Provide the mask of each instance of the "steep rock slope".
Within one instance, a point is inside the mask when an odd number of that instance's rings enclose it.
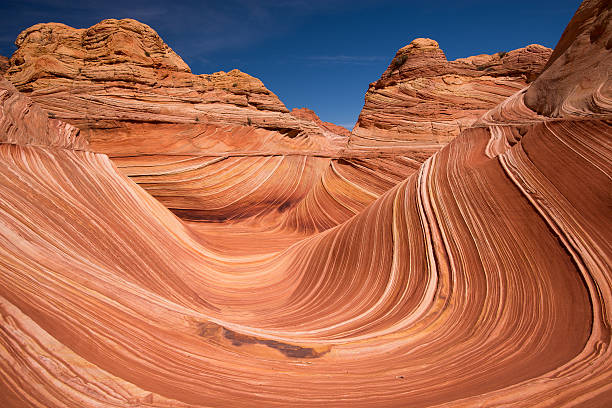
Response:
[[[508,99],[426,161],[417,171],[390,189],[349,220],[305,239],[293,236],[291,245],[272,245],[263,253],[260,241],[271,237],[247,232],[237,248],[217,242],[224,237],[216,227],[196,231],[118,171],[106,155],[87,151],[72,127],[44,117],[34,105],[2,81],[0,122],[0,402],[4,406],[84,407],[365,406],[456,407],[494,406],[515,407],[603,407],[612,404],[612,352],[610,332],[612,311],[612,222],[610,218],[612,103],[601,98],[578,118],[541,116],[527,108],[524,91]],[[576,68],[592,55],[591,47],[574,48]],[[584,89],[585,94],[608,95],[606,80],[594,89]],[[570,87],[574,75],[555,80],[555,87]],[[587,1],[576,16],[602,4]],[[281,229],[268,233],[280,240],[287,232]],[[552,63],[545,73],[556,78]],[[587,23],[575,37],[592,28]]]
[[[599,106],[608,104],[612,97],[612,50],[612,3],[589,0],[583,3],[561,37],[559,43],[547,64],[547,69],[526,92],[525,99],[526,105],[539,114],[556,117],[581,117],[606,116],[607,112],[605,108],[600,111]]]
[[[244,220],[255,218],[254,224],[265,229],[282,227],[312,232],[327,229],[353,216],[388,189],[416,170],[433,149],[406,149],[389,154],[352,152],[345,149],[350,134],[346,129],[320,120],[313,111],[302,109],[288,112],[282,103],[256,79],[236,70],[208,75],[192,75],[187,66],[150,27],[132,20],[106,20],[88,29],[76,29],[59,24],[39,24],[24,31],[17,39],[18,50],[12,57],[7,77],[17,88],[26,93],[54,118],[60,118],[80,128],[83,136],[87,138],[93,151],[107,154],[121,170],[184,219],[205,221]]]
[[[134,122],[171,123],[194,123],[198,122],[256,126],[316,135],[322,133],[313,123],[296,120],[278,98],[257,79],[237,70],[199,75],[193,75],[186,63],[148,26],[135,20],[127,19],[120,20],[108,19],[86,29],[77,29],[58,23],[37,24],[23,31],[16,40],[17,50],[11,57],[7,77],[20,91],[24,92],[58,118],[70,121],[82,129],[93,129],[91,137],[95,140],[95,130],[122,126]]]
[[[379,148],[383,146],[389,148],[406,145],[435,145],[441,147],[470,125],[485,112],[495,106],[509,96],[523,88],[541,72],[552,51],[540,45],[530,45],[524,48],[490,55],[479,55],[449,62],[435,40],[419,38],[399,50],[379,80],[371,84],[365,98],[365,103],[348,145],[353,148]]]

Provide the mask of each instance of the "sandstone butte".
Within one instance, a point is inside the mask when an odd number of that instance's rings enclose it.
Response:
[[[534,44],[523,48],[491,55],[485,54],[449,61],[435,40],[419,38],[399,50],[380,79],[371,84],[365,98],[365,104],[354,130],[349,145],[353,148],[371,149],[390,148],[407,144],[436,145],[442,146],[471,125],[484,113],[523,88],[541,72],[553,51],[548,48]]]
[[[158,40],[142,43],[121,35],[122,54],[100,52],[94,59],[80,57],[70,34],[59,42],[41,25],[31,33],[55,42],[63,59],[42,49],[18,48],[0,87],[0,407],[249,407],[253,406],[544,407],[606,407],[612,405],[612,218],[612,164],[611,7],[606,0],[582,2],[539,76],[522,78],[530,83],[487,108],[467,100],[465,120],[445,147],[425,151],[417,145],[428,137],[412,124],[418,117],[406,110],[406,128],[390,139],[379,133],[380,150],[373,144],[350,147],[364,138],[318,122],[309,111],[272,110],[278,98],[266,93],[266,108],[228,103],[232,91],[214,88],[197,91],[188,86],[118,83],[80,82],[55,74],[82,60],[129,59],[111,66],[119,72],[146,51],[162,65],[150,72],[183,66],[178,58]],[[133,26],[151,32],[132,21],[104,21],[101,26]],[[99,68],[84,68],[93,77],[108,69],[101,61]],[[113,39],[115,34],[94,35],[91,44]],[[425,44],[434,49],[431,40],[417,40],[409,48]],[[168,74],[194,78],[187,69]],[[380,116],[381,125],[402,118]],[[433,112],[422,120],[440,121]],[[415,87],[411,79],[401,89]]]
[[[310,119],[304,120],[291,114],[277,96],[266,88],[260,80],[238,70],[199,75],[192,74],[186,63],[148,26],[132,19],[118,20],[108,19],[86,29],[77,29],[58,23],[38,24],[23,31],[16,40],[17,50],[11,57],[7,77],[20,91],[26,93],[55,117],[77,125],[94,146],[111,131],[114,136],[121,132],[137,133],[135,124],[140,126],[143,132],[160,125],[174,125],[163,129],[199,129],[193,132],[195,137],[201,129],[193,124],[204,124],[208,126],[265,129],[292,138],[299,136],[305,139],[300,147],[305,150],[311,149],[326,150],[334,143],[334,137],[319,127]],[[344,138],[336,137],[342,142]]]
[[[384,192],[417,170],[423,162],[444,144],[435,134],[420,135],[416,142],[409,139],[399,142],[391,135],[369,147],[362,147],[364,125],[351,134],[346,129],[320,120],[310,109],[295,109],[291,112],[258,80],[237,70],[206,75],[194,75],[180,57],[173,52],[151,28],[134,20],[106,20],[87,29],[76,29],[60,24],[38,24],[22,32],[16,40],[17,50],[11,58],[7,78],[53,116],[77,126],[94,151],[109,155],[122,173],[130,177],[183,219],[203,221],[243,220],[258,217],[257,225],[266,231],[285,224],[306,233],[328,229],[357,214]],[[411,66],[430,65],[438,80],[464,81],[470,84],[437,90],[439,100],[455,95],[447,104],[462,104],[465,112],[455,109],[466,124],[524,86],[525,79],[541,69],[551,51],[541,46],[529,46],[530,52],[516,49],[500,60],[499,56],[470,57],[480,66],[492,66],[501,77],[486,76],[471,63],[453,63],[448,67],[443,53],[436,47],[439,62],[420,48],[402,67],[402,72]],[[411,99],[431,108],[431,95],[421,94]],[[374,127],[384,127],[390,118],[370,115]],[[366,95],[366,104],[360,120],[368,115],[370,97]],[[415,44],[433,41],[419,39],[400,51],[413,49]],[[479,111],[467,112],[468,105],[478,107]],[[244,180],[258,181],[256,189]],[[303,214],[318,214],[305,221]],[[447,112],[439,111],[438,116],[448,116]],[[390,99],[401,100],[393,92]],[[428,121],[437,114],[431,111]]]

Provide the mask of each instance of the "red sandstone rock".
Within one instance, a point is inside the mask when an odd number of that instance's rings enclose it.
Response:
[[[84,130],[90,138],[96,139],[98,129],[128,127],[132,123],[197,123],[250,126],[321,139],[329,134],[309,121],[300,120],[289,114],[282,102],[257,79],[238,70],[199,75],[192,74],[188,66],[149,26],[130,19],[118,20],[108,19],[87,29],[77,29],[58,23],[38,24],[23,31],[16,40],[17,50],[11,57],[7,77],[19,90],[26,93],[46,110]]]
[[[9,64],[9,62],[8,58],[0,55],[0,75],[3,75],[8,68]]]
[[[291,164],[277,163],[277,159],[266,158],[272,173],[279,174],[290,167],[291,171],[304,172],[304,187],[290,186],[273,194],[264,188],[254,192],[254,197],[243,197],[238,204],[216,211],[208,210],[206,183],[201,182],[211,173],[218,174],[219,158],[253,156],[257,159],[244,159],[244,165],[257,162],[266,155],[272,155],[299,154],[310,156],[336,157],[349,140],[346,129],[321,122],[316,115],[291,115],[281,101],[257,79],[237,70],[206,75],[194,75],[180,57],[174,53],[150,27],[134,20],[106,20],[87,29],[75,29],[62,24],[38,24],[22,32],[16,40],[17,48],[6,76],[18,89],[27,94],[52,116],[77,126],[94,151],[110,155],[118,166],[174,211],[187,218],[242,218],[283,206],[285,211],[301,200],[329,164],[329,159],[312,159],[327,164],[323,166],[290,159]],[[224,196],[229,203],[244,192],[238,185],[235,195],[227,190]],[[234,174],[227,173],[225,183],[233,184]],[[355,214],[346,210],[341,220]],[[336,225],[319,221],[318,225]],[[277,206],[261,204],[271,202]]]
[[[541,116],[524,105],[525,91],[505,100],[416,169],[420,161],[402,155],[374,158],[361,151],[343,151],[344,157],[257,154],[249,158],[227,155],[210,159],[190,154],[213,139],[231,150],[236,126],[198,129],[212,132],[193,141],[154,133],[168,157],[148,151],[135,157],[132,177],[148,178],[151,191],[164,182],[202,190],[215,222],[194,224],[180,220],[151,195],[121,174],[107,156],[68,144],[74,128],[44,116],[44,112],[5,81],[0,81],[0,402],[7,407],[196,407],[309,406],[510,407],[611,406],[612,237],[609,213],[612,105],[603,99],[592,113],[582,109],[579,120],[564,113],[567,98],[544,100],[560,117]],[[255,212],[242,224],[222,217],[250,209],[236,205],[247,196]],[[142,122],[129,137],[144,137],[153,131]],[[547,70],[564,69],[569,82],[575,79],[570,62],[561,68],[552,63]],[[577,16],[589,14],[597,4],[588,2]],[[257,213],[257,208],[278,207],[275,213]],[[584,88],[582,95],[600,95],[602,91]],[[248,148],[259,152],[263,147],[256,139]],[[595,55],[584,43],[580,55]],[[278,208],[279,191],[289,198]],[[218,166],[204,175],[197,170]],[[180,150],[191,152],[178,160]]]
[[[79,135],[79,129],[59,120],[49,118],[47,113],[28,98],[17,91],[12,84],[0,76],[0,143],[14,144],[19,145],[48,146],[80,150],[88,149],[87,141]]]
[[[564,32],[543,73],[527,91],[525,95],[525,102],[527,106],[542,115],[553,117],[606,115],[612,99],[612,5],[609,1],[595,0],[588,0],[583,2]]]
[[[485,112],[522,88],[541,71],[552,51],[545,47],[534,45],[504,53],[474,56],[449,62],[435,40],[419,38],[399,50],[386,71],[378,81],[371,84],[365,98],[365,104],[348,145],[353,148],[365,148],[377,146],[432,145],[440,147],[459,134],[461,130],[468,127]]]
[[[485,114],[475,125],[480,126],[489,126],[497,124],[522,123],[537,123],[561,118],[579,120],[585,118],[598,118],[605,119],[612,108],[612,83],[610,76],[612,61],[612,54],[610,50],[612,43],[612,29],[609,23],[612,12],[608,1],[584,1],[563,34],[554,52],[541,75],[530,87],[514,95]]]
[[[348,138],[350,137],[350,131],[344,127],[336,125],[330,122],[325,122],[321,121],[314,111],[307,108],[294,108],[290,113],[294,116],[302,119],[306,119],[314,122],[321,127],[326,129],[333,133],[344,136]]]

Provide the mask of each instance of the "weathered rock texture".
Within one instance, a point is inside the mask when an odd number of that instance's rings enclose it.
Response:
[[[206,75],[194,75],[180,57],[174,53],[150,27],[134,20],[105,20],[87,29],[75,29],[62,24],[38,24],[22,32],[15,41],[18,48],[11,59],[7,77],[19,90],[28,95],[54,118],[64,120],[79,128],[93,151],[108,154],[120,168],[176,213],[188,218],[225,219],[229,217],[238,219],[274,209],[274,202],[285,211],[304,197],[329,166],[329,157],[336,157],[347,144],[349,134],[346,129],[322,121],[313,113],[290,113],[275,95],[264,87],[261,81],[237,70]],[[265,180],[264,167],[271,170],[270,176],[288,171],[302,173],[305,181],[272,193],[265,189],[254,191],[254,197],[244,197],[244,186],[235,193],[222,185],[242,179],[231,172],[219,171],[237,160],[247,169],[259,170],[259,179]],[[217,210],[211,210],[207,196],[216,190],[213,186],[219,186],[229,207]],[[306,162],[301,158],[284,157],[296,154],[311,156]],[[351,210],[346,216],[355,215]]]
[[[7,77],[20,91],[25,93],[57,118],[68,121],[82,129],[94,141],[97,137],[99,129],[129,127],[132,122],[161,124],[190,123],[253,126],[280,132],[294,136],[300,134],[314,138],[324,138],[323,131],[310,121],[302,121],[289,114],[282,102],[257,79],[238,70],[199,75],[192,74],[189,67],[149,26],[130,19],[117,20],[108,19],[87,29],[77,29],[58,23],[38,24],[23,31],[16,40],[17,50],[11,57]]]
[[[336,134],[342,135],[350,138],[350,131],[342,126],[339,126],[330,122],[325,122],[321,121],[314,111],[307,108],[294,108],[291,112],[292,115],[299,118],[310,120],[316,123],[321,127],[326,129]]]
[[[546,66],[546,70],[526,92],[525,101],[528,107],[542,115],[556,117],[572,115],[574,117],[584,116],[591,117],[600,114],[604,116],[608,113],[605,109],[599,111],[600,104],[606,106],[612,98],[612,32],[612,3],[603,1],[589,0],[583,3],[566,29]]]
[[[389,148],[406,145],[436,145],[440,147],[458,135],[461,130],[468,127],[485,112],[492,108],[509,96],[523,88],[541,72],[552,51],[540,45],[532,45],[516,50],[489,55],[479,55],[449,62],[435,40],[419,38],[399,50],[387,69],[379,80],[371,84],[365,98],[365,105],[360,115],[349,144],[350,148],[379,148],[383,146]]]
[[[54,119],[48,119],[48,114],[30,99],[18,92],[10,82],[0,76],[0,143],[4,143],[20,145],[38,145],[58,147],[79,150],[88,149],[87,141],[79,135],[79,129],[64,122]]]
[[[260,155],[228,158],[206,176],[181,179],[207,183],[207,211],[218,211],[217,222],[185,222],[120,172],[107,155],[76,148],[75,128],[48,118],[7,83],[0,82],[0,152],[0,405],[4,407],[227,407],[277,406],[362,407],[383,406],[418,407],[606,407],[612,405],[612,320],[612,221],[609,216],[612,160],[612,100],[601,99],[575,116],[548,117],[528,109],[523,91],[504,101],[414,170],[410,159],[358,157],[331,159],[314,155]],[[300,203],[278,207],[273,197],[308,178],[308,170],[320,166],[324,170]],[[262,189],[260,208],[271,205],[276,213],[253,215],[240,224],[221,216],[235,214],[234,204]],[[165,182],[203,164],[170,156]],[[319,232],[310,226],[340,221],[351,210],[357,214]],[[568,74],[555,81],[559,89],[569,87],[576,77]],[[585,44],[573,54],[591,58],[590,46]],[[145,177],[159,176],[140,161]],[[609,90],[584,89],[584,94],[608,94]],[[164,170],[160,154],[152,168]],[[544,74],[556,77],[554,62]],[[563,67],[573,74],[572,62]]]
[[[3,75],[4,73],[8,68],[9,62],[8,58],[0,55],[0,75]]]

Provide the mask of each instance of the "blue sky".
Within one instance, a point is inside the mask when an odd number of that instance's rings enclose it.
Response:
[[[20,31],[34,24],[42,22],[61,22],[77,28],[88,27],[106,18],[134,18],[151,26],[189,65],[194,73],[209,73],[237,68],[261,79],[289,108],[310,107],[323,119],[352,128],[363,105],[363,99],[369,83],[378,79],[398,49],[418,37],[435,38],[450,59],[509,50],[537,43],[553,48],[580,3],[576,0],[453,1],[431,0],[424,1],[296,0],[257,1],[239,0],[208,1],[108,0],[45,0],[39,1],[17,0],[2,0],[0,4],[0,55],[10,56],[15,49],[13,42]]]

